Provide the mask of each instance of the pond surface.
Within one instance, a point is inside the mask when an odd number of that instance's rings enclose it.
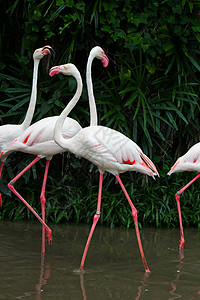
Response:
[[[2,221],[0,225],[0,299],[6,300],[11,299],[48,299],[91,300],[108,299],[119,300],[146,299],[150,300],[181,299],[200,299],[200,233],[195,229],[185,229],[185,236],[186,241],[184,252],[180,253],[178,249],[179,241],[179,230],[170,230],[149,228],[141,230],[141,236],[145,254],[151,273],[147,275],[144,272],[134,229],[124,230],[103,228],[97,225],[88,253],[85,264],[85,273],[81,274],[77,272],[90,227],[86,225],[52,225],[53,235],[53,246],[46,245],[46,253],[41,255],[41,224],[23,223],[13,223]]]

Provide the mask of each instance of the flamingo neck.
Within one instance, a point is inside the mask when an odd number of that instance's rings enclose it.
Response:
[[[25,129],[29,127],[31,123],[33,116],[35,108],[37,95],[37,88],[38,70],[40,60],[36,59],[34,61],[33,75],[32,88],[31,96],[28,108],[24,121],[23,121],[22,125],[24,128]]]
[[[92,62],[95,56],[91,54],[90,53],[88,60],[86,70],[86,81],[88,93],[89,100],[90,114],[90,126],[96,126],[98,121],[97,114],[97,112],[95,100],[93,90],[93,86],[91,72]]]
[[[63,125],[66,118],[74,107],[78,101],[81,95],[83,86],[82,84],[82,80],[79,72],[77,72],[74,74],[73,75],[77,82],[77,87],[75,95],[73,97],[66,107],[62,112],[59,117],[55,125],[54,132],[54,139],[57,144],[61,147],[66,149],[70,149],[70,139],[67,139],[63,138],[62,131]]]

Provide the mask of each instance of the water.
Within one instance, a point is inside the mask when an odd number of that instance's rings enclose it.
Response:
[[[108,229],[97,226],[89,250],[85,265],[85,273],[81,274],[77,272],[90,226],[64,225],[51,226],[53,233],[53,243],[52,248],[46,244],[46,253],[41,255],[41,224],[23,223],[13,223],[2,221],[0,227],[0,299],[6,300],[13,299],[44,299],[94,300],[104,299],[122,300],[143,299],[151,300],[180,299],[200,299],[200,233],[195,229],[185,229],[185,236],[186,240],[184,252],[180,254],[178,249],[179,239],[179,230],[164,230],[148,228],[141,231],[141,235],[145,254],[151,273],[147,275],[144,272],[134,229],[125,230],[115,229]]]

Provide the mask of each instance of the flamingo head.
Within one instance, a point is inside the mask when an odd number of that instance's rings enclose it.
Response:
[[[109,62],[109,60],[102,48],[98,46],[97,46],[93,48],[92,49],[90,53],[91,56],[101,60],[103,64],[104,67],[107,67]]]
[[[70,63],[62,65],[52,67],[49,72],[49,74],[51,77],[55,75],[56,74],[62,73],[64,75],[73,76],[77,73],[79,73],[79,72],[75,65]]]
[[[48,46],[45,46],[41,48],[35,50],[33,54],[33,59],[40,60],[45,56],[49,54],[53,56],[54,57],[55,57],[55,53],[52,47],[51,47],[47,45]]]

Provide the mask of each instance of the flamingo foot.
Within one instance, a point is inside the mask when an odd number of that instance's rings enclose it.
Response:
[[[84,265],[82,265],[79,267],[79,271],[82,272],[83,272],[83,269]]]
[[[183,249],[184,248],[185,240],[183,236],[181,236],[180,241],[179,249]]]
[[[52,230],[50,228],[46,228],[46,229],[48,240],[49,245],[52,246]]]
[[[147,264],[147,262],[144,256],[144,254],[142,258],[142,259],[145,271],[145,273],[151,273],[151,272]]]
[[[0,207],[2,207],[2,197],[0,192]]]
[[[151,272],[147,265],[145,267],[145,273],[151,273]]]

